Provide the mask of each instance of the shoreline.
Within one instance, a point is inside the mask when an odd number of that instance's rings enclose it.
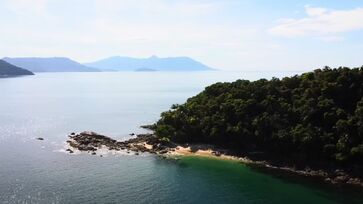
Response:
[[[226,151],[226,150],[214,148],[212,145],[204,144],[200,144],[182,145],[178,144],[175,148],[173,148],[166,153],[166,155],[171,156],[194,156],[212,158],[224,160],[229,160],[238,161],[246,163],[252,162],[253,161],[247,158],[246,158],[229,155],[223,153],[219,153]]]
[[[363,181],[359,178],[351,176],[342,170],[337,169],[332,173],[321,169],[315,170],[308,168],[303,169],[299,169],[287,166],[280,166],[274,165],[264,160],[253,160],[245,156],[239,156],[222,153],[216,155],[216,152],[228,152],[228,149],[221,149],[213,147],[213,145],[203,144],[194,144],[190,145],[179,145],[175,148],[170,151],[168,151],[167,156],[173,157],[174,156],[187,156],[202,157],[214,159],[236,161],[247,165],[253,167],[261,168],[265,170],[272,170],[281,173],[312,178],[317,179],[325,183],[337,185],[346,185],[358,187],[363,187]]]
[[[243,163],[252,167],[262,168],[268,170],[272,170],[295,175],[319,179],[323,182],[331,184],[353,186],[363,188],[363,183],[362,179],[354,176],[348,172],[341,169],[335,168],[330,169],[326,168],[318,168],[312,169],[307,166],[300,168],[292,167],[288,164],[272,164],[273,160],[263,159],[259,160],[250,158],[246,155],[241,155],[231,154],[228,149],[217,148],[216,146],[207,144],[180,144],[169,142],[160,141],[154,134],[141,134],[125,141],[118,141],[106,136],[91,132],[82,132],[80,133],[71,133],[67,142],[68,148],[66,151],[71,154],[77,151],[86,152],[92,155],[96,155],[99,150],[106,150],[114,152],[127,152],[128,155],[132,152],[136,155],[138,155],[145,152],[158,155],[164,158],[170,158],[182,156],[190,156],[203,157],[224,160],[229,160]],[[104,155],[100,154],[101,158]],[[134,134],[129,135],[134,136]]]

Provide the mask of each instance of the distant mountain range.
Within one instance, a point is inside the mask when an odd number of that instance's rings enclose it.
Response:
[[[3,60],[0,60],[0,77],[12,76],[29,75],[34,75],[33,73],[25,69],[23,69],[19,67],[13,65]]]
[[[83,65],[96,68],[103,71],[142,71],[146,70],[151,71],[151,70],[156,71],[202,71],[213,70],[213,69],[195,60],[188,57],[176,57],[160,58],[156,56],[152,56],[148,58],[136,58],[116,56],[96,61],[97,62],[86,63]]]
[[[204,71],[213,70],[213,69],[189,57],[176,57],[160,58],[156,56],[152,56],[148,58],[136,58],[116,56],[89,63],[82,64],[68,58],[63,57],[41,58],[34,57],[28,58],[25,57],[21,58],[12,58],[6,57],[2,59],[11,64],[28,70],[34,72],[86,72],[109,71]]]
[[[100,70],[94,68],[88,67],[79,63],[68,58],[61,57],[45,58],[11,58],[5,57],[7,58],[3,58],[3,60],[9,63],[22,68],[29,70],[33,72],[96,72]]]

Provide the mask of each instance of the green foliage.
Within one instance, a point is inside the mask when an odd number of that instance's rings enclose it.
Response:
[[[182,142],[199,142],[215,144],[243,151],[262,151],[284,155],[297,155],[302,158],[312,161],[351,162],[363,163],[363,68],[339,68],[333,69],[326,67],[312,72],[281,79],[274,78],[270,80],[263,79],[252,82],[245,80],[238,80],[232,83],[217,83],[208,87],[201,93],[187,100],[186,104],[174,105],[170,111],[162,113],[161,118],[156,124],[156,134],[163,138],[168,138],[173,141]]]

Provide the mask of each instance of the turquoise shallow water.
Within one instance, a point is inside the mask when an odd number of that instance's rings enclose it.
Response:
[[[218,81],[230,81],[241,78],[254,80],[263,77],[269,78],[273,76],[282,77],[293,73],[249,73],[227,72],[176,72],[172,73],[160,72],[145,73],[122,72],[118,73],[49,73],[26,77],[0,79],[0,203],[363,203],[362,192],[329,187],[301,179],[288,177],[282,177],[259,171],[236,162],[190,157],[183,158],[179,162],[164,160],[148,154],[139,156],[123,154],[100,157],[83,154],[71,155],[64,153],[64,143],[68,133],[75,131],[91,130],[120,139],[128,139],[131,132],[144,132],[137,127],[143,124],[148,124],[157,120],[161,111],[167,110],[174,103],[181,103],[202,90],[205,86]],[[35,140],[36,137],[45,137],[44,141]]]

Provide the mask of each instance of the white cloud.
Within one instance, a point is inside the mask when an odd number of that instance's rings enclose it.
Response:
[[[280,20],[278,25],[270,29],[268,33],[285,37],[302,37],[307,36],[318,37],[324,39],[329,39],[326,41],[331,41],[342,40],[342,37],[336,35],[338,35],[347,32],[363,29],[363,8],[357,8],[349,10],[331,10],[324,8],[305,6],[305,10],[307,17],[299,19],[284,19]]]
[[[308,16],[313,16],[311,17],[323,15],[328,11],[326,8],[322,8],[316,7],[305,6],[305,10]]]
[[[6,0],[5,3],[6,8],[14,12],[19,15],[30,14],[34,15],[35,14],[37,15],[42,14],[47,11],[46,10],[48,0],[30,0],[32,1],[26,0]]]
[[[97,12],[102,13],[108,12],[107,14],[120,12],[135,11],[142,14],[157,14],[188,15],[201,15],[210,13],[219,9],[223,3],[215,1],[206,1],[202,2],[186,0],[178,1],[152,0],[154,1],[146,0],[137,0],[139,1],[131,0],[94,0],[94,4]]]
[[[344,41],[344,38],[339,36],[325,36],[318,38],[325,42],[339,42]]]
[[[326,64],[335,64],[361,63],[361,57],[358,53],[362,46],[358,40],[355,46],[336,46],[322,52],[326,56],[320,56],[320,49],[312,49],[321,45],[317,43],[310,45],[296,40],[294,45],[303,47],[291,47],[283,41],[270,36],[263,32],[265,25],[256,20],[271,14],[254,11],[252,16],[249,12],[242,12],[245,7],[237,8],[238,4],[232,3],[238,1],[198,0],[79,0],[74,1],[68,0],[61,1],[49,0],[0,0],[0,23],[2,27],[0,34],[0,57],[33,56],[47,57],[52,56],[67,56],[79,61],[84,62],[115,55],[122,55],[140,57],[145,57],[155,54],[159,56],[188,56],[199,60],[213,67],[224,69],[280,69],[316,67],[317,63]],[[308,36],[326,42],[344,41],[342,33],[357,28],[363,21],[359,14],[363,11],[359,8],[347,11],[334,11],[327,9],[306,6],[306,17],[301,19],[289,19],[281,20],[277,26],[271,30],[275,34],[291,37],[300,36]],[[302,15],[303,10],[294,15]],[[306,46],[312,46],[307,52]],[[312,50],[317,50],[312,55]]]
[[[31,9],[34,13],[37,9],[46,15],[17,15],[25,6],[21,0],[19,4],[11,4],[11,10],[7,8],[8,19],[0,18],[3,30],[0,34],[0,56],[67,56],[84,62],[114,55],[140,56],[145,57],[154,54],[161,56],[188,56],[202,60],[211,66],[221,68],[223,64],[228,64],[227,67],[239,66],[231,60],[222,60],[219,56],[222,49],[224,55],[239,58],[256,49],[255,39],[261,32],[253,26],[236,24],[228,21],[219,22],[208,20],[221,14],[227,3],[218,1],[209,1],[181,0],[175,1],[157,0],[153,1],[145,0],[136,1],[132,0],[83,0],[82,8],[71,1],[49,1]],[[0,6],[0,17],[2,12],[5,8]],[[68,15],[76,11],[78,15]],[[263,48],[266,43],[261,41]],[[230,66],[226,61],[230,61]]]

